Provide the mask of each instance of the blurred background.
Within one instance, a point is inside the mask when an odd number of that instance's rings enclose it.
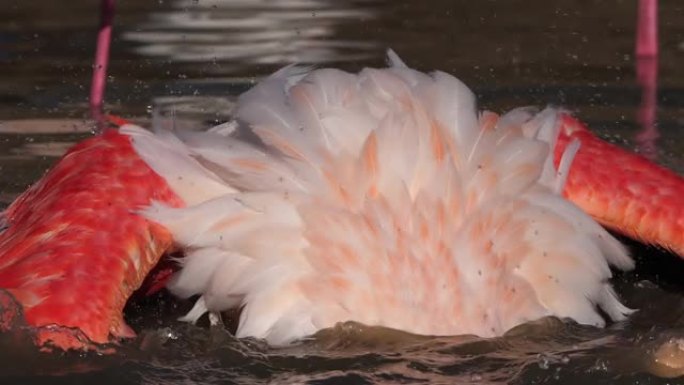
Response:
[[[123,0],[117,1],[106,108],[120,115],[143,115],[154,98],[188,96],[228,96],[287,63],[298,63],[340,67],[349,70],[384,65],[384,51],[391,46],[409,65],[424,71],[438,69],[452,73],[481,94],[485,107],[503,109],[522,104],[561,104],[589,119],[634,123],[634,108],[641,101],[635,80],[634,39],[637,14],[637,0],[561,0],[550,2],[539,0],[478,1],[300,0],[163,0],[145,1]],[[52,117],[87,117],[86,103],[99,15],[99,1],[73,0],[67,4],[40,0],[3,0],[0,14],[0,119]],[[683,103],[684,70],[684,2],[673,0],[660,2],[660,124],[669,124]]]

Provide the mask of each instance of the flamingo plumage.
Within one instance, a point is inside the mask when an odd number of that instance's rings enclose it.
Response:
[[[76,146],[38,183],[17,199],[4,213],[7,227],[0,235],[0,287],[8,289],[23,305],[28,323],[38,327],[53,324],[79,328],[95,343],[133,334],[120,317],[123,304],[164,253],[176,245],[186,253],[181,270],[167,285],[179,297],[202,296],[186,319],[193,322],[203,313],[243,307],[237,335],[264,338],[275,345],[287,343],[339,322],[351,320],[424,334],[475,334],[494,337],[523,322],[551,315],[601,327],[605,321],[598,308],[612,320],[621,320],[631,311],[622,305],[608,283],[610,266],[628,270],[633,264],[623,247],[588,214],[613,229],[682,254],[679,204],[669,198],[684,188],[681,177],[598,139],[566,113],[547,109],[539,113],[520,108],[500,116],[475,111],[474,96],[460,81],[444,73],[424,74],[408,68],[392,53],[392,67],[353,74],[328,69],[309,71],[290,66],[263,81],[239,99],[235,124],[200,133],[151,132],[127,123],[118,131],[108,131]],[[598,157],[605,162],[602,175],[591,164]],[[654,199],[642,199],[642,191],[655,192]],[[58,340],[52,342],[67,348],[76,345]],[[613,201],[626,202],[627,206],[609,206]],[[46,262],[60,261],[48,269]]]
[[[156,264],[162,254],[171,247],[173,241],[167,230],[138,216],[130,210],[155,200],[174,206],[183,203],[166,185],[162,178],[156,174],[136,155],[129,138],[112,129],[75,145],[44,177],[20,196],[2,213],[3,229],[0,235],[0,286],[14,296],[22,306],[25,319],[32,326],[43,327],[54,325],[78,328],[90,341],[101,344],[110,341],[112,337],[130,337],[136,335],[125,323],[122,312],[128,298]],[[44,329],[37,336],[39,345],[49,342],[64,348],[81,348],[84,342],[68,331]]]
[[[476,114],[473,94],[455,78],[440,72],[428,75],[409,69],[392,53],[391,69],[365,70],[356,75],[334,70],[305,71],[288,66],[239,98],[236,132],[212,131],[200,134],[147,131],[129,124],[88,141],[65,156],[45,179],[19,198],[5,213],[9,227],[2,234],[0,286],[9,289],[25,307],[27,320],[37,326],[53,323],[79,328],[95,342],[131,334],[121,319],[122,304],[173,242],[187,253],[180,271],[168,285],[178,296],[202,295],[187,319],[193,321],[203,313],[243,306],[238,335],[264,338],[275,344],[287,343],[347,319],[425,334],[460,334],[499,335],[517,324],[548,315],[572,318],[581,323],[604,325],[597,306],[615,321],[629,313],[608,285],[609,264],[626,270],[633,264],[622,246],[596,222],[561,196],[577,145],[564,147],[555,168],[552,153],[566,116],[548,109],[536,115],[522,108],[499,117],[490,113]],[[96,309],[73,310],[86,294],[98,296],[87,286],[97,282],[115,298]],[[45,266],[45,259],[59,258],[67,264],[45,269],[45,277],[36,277],[35,266]],[[115,151],[95,164],[81,162],[89,151]],[[136,226],[99,227],[108,214],[112,224],[126,218]],[[71,219],[86,213],[89,231],[79,231]],[[53,298],[32,286],[59,283]],[[45,252],[64,240],[75,250],[61,247],[55,256]],[[74,233],[83,234],[89,242],[71,242]],[[68,208],[84,204],[87,209],[68,212]],[[76,281],[86,285],[75,295]],[[60,302],[56,292],[71,300]]]
[[[575,119],[567,115],[562,118],[561,131],[556,149],[556,163],[560,160],[561,151],[573,140],[579,140],[583,145],[574,160],[564,192],[569,199],[606,227],[646,244],[658,246],[684,258],[684,211],[681,204],[681,193],[684,189],[684,179],[673,171],[660,166],[637,154],[621,150],[618,146],[599,139],[581,123]]]
[[[595,309],[597,305],[614,320],[621,320],[630,311],[621,305],[607,282],[610,263],[623,269],[633,266],[623,247],[595,221],[560,196],[576,147],[568,146],[558,171],[553,167],[551,147],[558,136],[557,114],[549,109],[536,116],[523,109],[510,112],[499,119],[485,112],[478,120],[473,95],[459,80],[440,72],[428,75],[409,69],[391,52],[392,67],[380,70],[367,69],[356,75],[329,69],[306,72],[288,66],[240,97],[235,116],[241,126],[233,136],[210,132],[178,138],[123,126],[141,156],[189,206],[175,209],[157,203],[142,211],[144,216],[168,229],[187,255],[169,289],[182,297],[202,295],[186,319],[193,321],[204,313],[242,308],[237,336],[262,338],[275,345],[288,343],[348,320],[429,335],[475,334],[488,337],[500,335],[516,325],[550,315],[571,318],[582,323],[602,326],[605,322]],[[258,145],[234,135],[254,135]]]

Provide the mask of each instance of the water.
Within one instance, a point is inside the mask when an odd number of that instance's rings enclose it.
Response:
[[[422,70],[440,69],[456,75],[476,90],[483,107],[499,111],[521,105],[559,104],[573,111],[603,137],[648,155],[679,172],[684,173],[684,4],[676,0],[661,1],[661,47],[657,120],[658,138],[651,144],[637,138],[643,129],[637,118],[642,93],[635,80],[633,46],[636,1],[519,0],[509,1],[442,1],[206,0],[160,0],[148,2],[118,1],[106,108],[113,113],[147,123],[153,110],[181,125],[198,129],[227,119],[235,97],[261,77],[291,62],[356,70],[366,66],[382,66],[386,47],[393,47],[409,65]],[[669,384],[683,380],[660,378],[649,373],[649,355],[661,343],[684,332],[683,265],[668,253],[632,244],[640,269],[616,278],[615,283],[627,305],[640,310],[627,321],[601,330],[548,319],[518,328],[500,339],[483,340],[472,337],[425,338],[347,323],[290,348],[272,349],[257,341],[233,339],[227,331],[185,325],[174,321],[189,306],[164,297],[143,299],[129,306],[126,317],[141,336],[119,348],[117,354],[42,354],[16,340],[0,339],[0,382],[5,383],[309,383],[314,384],[419,383],[555,383]],[[89,135],[87,98],[98,13],[97,2],[81,0],[64,3],[35,0],[4,0],[0,12],[0,142],[0,202],[7,203],[40,175],[69,145]]]

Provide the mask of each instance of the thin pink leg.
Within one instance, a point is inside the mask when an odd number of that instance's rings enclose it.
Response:
[[[656,125],[657,111],[657,92],[658,56],[653,57],[643,57],[637,58],[637,71],[641,72],[639,81],[641,88],[641,102],[637,116],[639,122],[642,128],[636,137],[637,143],[641,152],[647,157],[653,160],[657,157],[657,146],[656,142],[660,135]]]
[[[642,127],[636,138],[639,146],[643,154],[652,159],[656,157],[657,151],[656,141],[660,135],[656,126],[657,106],[658,47],[658,0],[639,0],[638,19],[636,42],[636,62],[637,80],[642,90],[642,96],[638,114],[638,119]]]
[[[636,57],[654,57],[658,55],[658,0],[639,0],[638,17],[636,48]]]
[[[101,0],[101,21],[97,41],[90,96],[90,102],[91,114],[100,129],[103,124],[103,119],[102,108],[105,89],[106,85],[107,67],[109,56],[113,18],[115,7],[115,0]]]

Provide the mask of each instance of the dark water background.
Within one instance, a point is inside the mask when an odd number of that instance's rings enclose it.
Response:
[[[646,151],[658,161],[682,173],[684,167],[684,1],[661,1],[661,42],[656,139],[646,143],[638,137],[643,128],[637,118],[642,95],[635,76],[634,40],[637,0],[400,1],[267,0],[123,0],[118,2],[107,93],[107,111],[148,123],[153,111],[188,126],[206,126],[227,119],[235,96],[278,67],[295,62],[355,70],[384,64],[384,50],[390,46],[410,65],[421,70],[441,69],[457,76],[477,92],[482,106],[499,112],[520,105],[561,105],[571,110],[604,137],[638,151]],[[519,328],[502,338],[487,341],[469,337],[421,338],[347,324],[305,343],[285,349],[271,349],[256,341],[234,339],[225,331],[184,325],[173,321],[187,304],[172,303],[168,298],[151,298],[130,306],[126,317],[141,336],[121,347],[116,355],[42,354],[0,338],[0,384],[19,383],[149,384],[272,383],[349,384],[384,383],[440,383],[669,384],[684,383],[684,379],[665,379],[649,374],[648,357],[655,346],[672,336],[684,336],[684,267],[675,257],[638,245],[632,247],[641,269],[616,279],[617,289],[629,307],[640,309],[630,320],[601,330],[548,320]],[[91,134],[87,101],[98,16],[97,1],[0,0],[0,202],[5,204],[39,177],[71,144]]]

